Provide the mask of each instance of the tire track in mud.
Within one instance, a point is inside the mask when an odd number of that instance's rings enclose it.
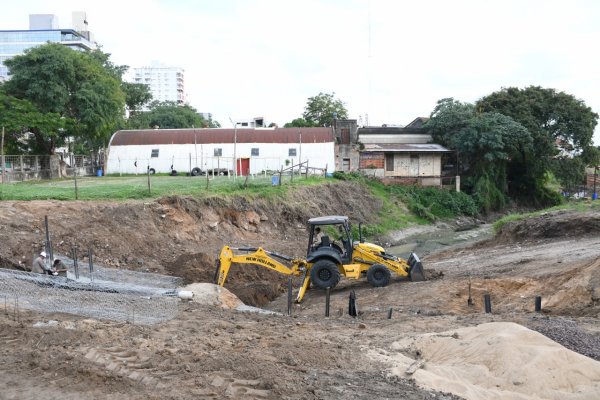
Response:
[[[151,357],[146,355],[140,354],[138,351],[116,346],[115,347],[95,348],[82,348],[81,350],[84,354],[85,359],[89,360],[107,370],[111,373],[121,377],[129,379],[135,382],[150,388],[162,388],[167,386],[161,379],[152,376],[151,373],[155,370],[151,362]]]

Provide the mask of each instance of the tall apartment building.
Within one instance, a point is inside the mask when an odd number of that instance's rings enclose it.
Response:
[[[138,68],[131,68],[125,76],[126,80],[133,83],[139,83],[148,85],[151,93],[153,97],[152,101],[161,101],[159,102],[170,101],[175,102],[178,104],[185,104],[186,100],[184,86],[184,71],[182,68],[161,66],[158,62],[154,62],[151,66]],[[143,109],[147,110],[147,106]]]
[[[67,29],[60,29],[58,26],[58,20],[57,16],[49,14],[31,14],[29,17],[29,30],[0,30],[0,82],[9,78],[8,68],[4,65],[4,61],[24,53],[27,49],[45,44],[48,42],[59,43],[78,51],[88,51],[96,48],[96,44],[93,39],[87,27],[87,20],[85,12],[73,12],[72,17],[73,28]]]

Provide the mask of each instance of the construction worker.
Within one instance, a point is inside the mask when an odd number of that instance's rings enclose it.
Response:
[[[48,273],[52,273],[51,272],[50,268],[46,266],[45,260],[47,255],[45,251],[42,251],[38,257],[33,261],[31,272],[42,274]]]
[[[52,269],[53,274],[66,277],[67,276],[67,272],[68,270],[66,266],[59,258],[55,259],[53,264]]]
[[[313,241],[313,245],[314,247],[318,247],[321,244],[322,240],[323,234],[320,227],[316,227],[314,233]]]

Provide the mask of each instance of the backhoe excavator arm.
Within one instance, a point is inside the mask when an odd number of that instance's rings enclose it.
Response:
[[[295,259],[277,253],[266,251],[262,248],[232,248],[228,246],[224,246],[221,251],[217,263],[217,270],[215,276],[215,282],[220,286],[224,286],[229,271],[232,263],[245,264],[252,264],[262,266],[285,275],[299,276],[304,274],[303,283],[297,297],[297,302],[301,301],[305,293],[308,286],[309,275],[306,273],[308,265],[305,260]],[[291,267],[288,267],[275,259],[274,257],[282,259],[291,262]],[[243,251],[252,251],[252,253],[237,255],[233,254],[233,249]]]

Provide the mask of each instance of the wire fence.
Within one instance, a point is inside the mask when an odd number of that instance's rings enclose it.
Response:
[[[72,177],[76,175],[83,176],[88,176],[95,175],[100,164],[96,161],[96,157],[89,155],[74,155],[69,155],[4,155],[0,161],[0,174],[2,183],[20,182],[32,180],[37,180]]]
[[[171,277],[158,274],[148,274],[134,271],[114,270],[95,266],[93,272],[83,269],[75,273],[73,261],[65,257],[59,257],[68,268],[66,276],[52,276],[6,269],[0,269],[0,301],[3,301],[5,313],[9,313],[12,308],[14,313],[21,309],[52,313],[56,312],[72,314],[93,318],[147,325],[160,323],[175,318],[179,301],[176,287],[182,283],[181,278]]]

